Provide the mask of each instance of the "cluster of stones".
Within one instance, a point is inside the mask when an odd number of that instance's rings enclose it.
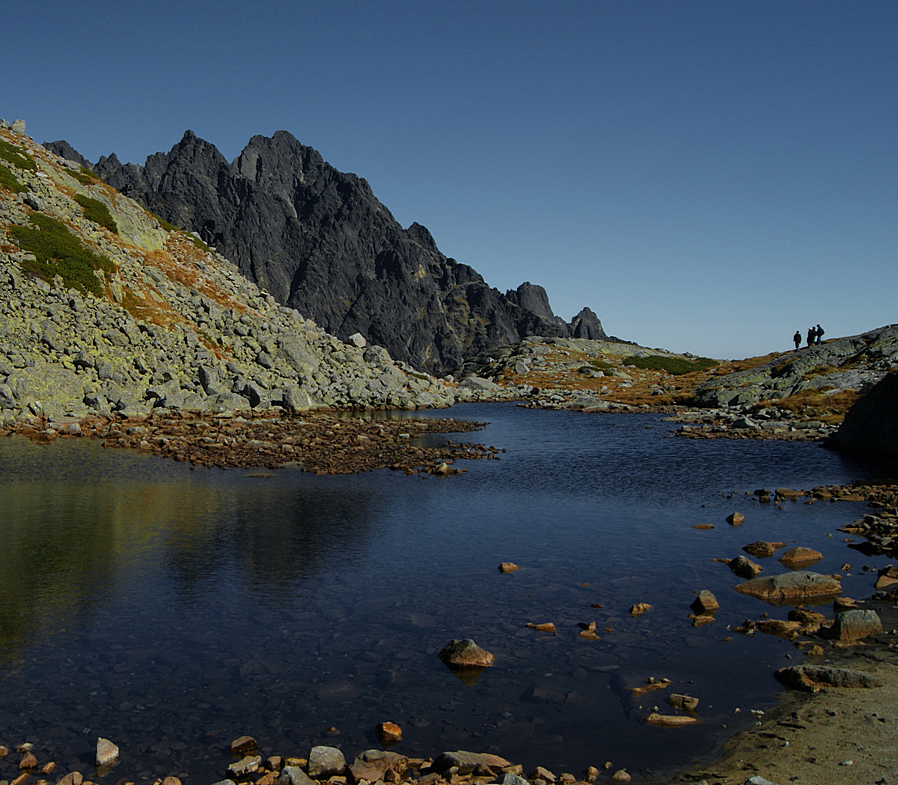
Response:
[[[683,424],[674,433],[680,437],[695,439],[712,439],[716,438],[797,441],[818,441],[828,438],[837,430],[837,426],[817,420],[806,420],[796,417],[793,412],[772,405],[758,409],[750,405],[725,408],[694,410],[675,414],[669,420]]]
[[[15,751],[20,754],[16,769],[21,773],[9,780],[0,780],[11,785],[44,785],[50,785],[49,777],[53,777],[57,785],[93,785],[92,781],[88,779],[79,771],[72,771],[57,777],[57,764],[53,761],[40,761],[35,753],[35,747],[29,741],[16,746]],[[108,739],[99,736],[96,743],[95,760],[96,779],[100,779],[108,773],[112,766],[118,762],[120,752],[118,746]],[[182,785],[176,777],[168,777],[164,781],[160,780],[155,785]],[[10,754],[9,747],[0,746],[0,760],[7,759]]]
[[[15,177],[31,190],[19,197],[0,188],[0,421],[36,416],[145,416],[155,409],[206,412],[262,411],[275,407],[294,412],[317,407],[357,408],[392,408],[441,407],[482,396],[475,386],[456,388],[392,360],[386,350],[358,339],[342,343],[290,308],[283,307],[240,275],[236,267],[218,254],[199,250],[183,232],[166,232],[146,210],[101,183],[86,185],[75,177],[74,166],[8,129],[0,129],[0,136],[35,158],[37,171],[15,170]],[[27,275],[23,267],[35,258],[17,247],[5,231],[12,225],[25,225],[36,210],[60,220],[88,247],[112,259],[117,269],[103,281],[107,297],[99,298],[63,288],[59,276],[51,283]],[[117,235],[87,220],[72,194],[85,194],[106,203],[120,230]]]
[[[874,514],[869,514],[850,524],[840,527],[840,532],[865,537],[865,542],[849,545],[867,555],[884,555],[893,558],[898,557],[898,484],[887,484],[868,488],[865,494],[869,505],[878,511]],[[889,589],[891,594],[894,588],[890,582],[881,581],[877,583],[876,589]],[[859,489],[851,489],[854,494],[858,494]]]
[[[316,412],[301,416],[266,412],[250,417],[217,415],[193,416],[170,412],[165,414],[156,413],[146,418],[34,419],[0,426],[0,435],[17,433],[39,443],[49,443],[61,438],[100,438],[106,447],[135,449],[206,467],[256,467],[273,468],[292,466],[321,474],[339,474],[387,467],[409,473],[423,472],[443,476],[467,471],[451,465],[458,459],[498,459],[500,449],[481,444],[449,442],[440,446],[421,446],[415,443],[416,438],[426,433],[449,433],[477,430],[483,423],[445,419],[389,419],[373,420]]]
[[[313,747],[307,758],[272,756],[263,759],[253,737],[243,736],[232,744],[232,755],[239,759],[226,768],[228,777],[215,785],[238,785],[249,782],[259,785],[348,785],[362,785],[406,782],[415,785],[431,785],[438,783],[484,785],[495,783],[506,785],[570,785],[579,782],[594,783],[600,774],[597,768],[589,767],[580,778],[566,772],[558,775],[543,767],[537,767],[524,779],[523,767],[494,754],[463,751],[445,752],[432,759],[412,758],[388,750],[370,749],[360,753],[350,764],[340,748],[323,746]],[[631,777],[622,770],[612,775],[612,781],[629,782]]]

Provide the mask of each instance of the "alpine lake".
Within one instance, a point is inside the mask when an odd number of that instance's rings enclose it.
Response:
[[[109,738],[121,748],[121,762],[96,782],[148,781],[171,774],[201,785],[224,779],[230,741],[246,733],[257,738],[262,755],[306,756],[315,744],[341,747],[348,759],[379,744],[374,728],[386,720],[400,725],[404,737],[392,750],[419,758],[459,749],[500,754],[515,763],[579,775],[589,764],[654,773],[705,758],[727,737],[778,701],[774,670],[804,658],[791,642],[769,635],[743,636],[728,629],[766,612],[784,619],[786,611],[733,591],[740,579],[714,558],[734,558],[750,541],[767,540],[810,546],[825,554],[813,571],[844,574],[844,594],[863,599],[873,592],[870,569],[886,564],[849,549],[836,528],[863,515],[861,502],[758,504],[755,488],[807,488],[879,476],[883,466],[840,456],[813,443],[678,439],[660,414],[593,414],[473,404],[431,414],[489,422],[487,428],[462,437],[504,449],[499,460],[462,461],[466,474],[440,477],[385,471],[322,477],[291,469],[271,471],[202,469],[77,438],[39,447],[18,436],[0,440],[0,717],[5,745],[31,741],[41,762],[55,760],[59,771],[92,771],[97,736]],[[436,656],[450,640],[468,638],[495,655],[495,664],[475,677],[460,678]],[[671,730],[644,722],[655,705],[665,714],[670,691],[699,697],[699,724]],[[694,627],[689,606],[702,588],[714,592],[721,606],[711,624]],[[671,688],[637,697],[630,691],[650,679],[671,679]],[[760,561],[767,575],[787,570],[774,557]],[[580,624],[596,623],[597,640],[582,639]],[[746,515],[743,526],[730,526],[725,518],[736,509]],[[639,617],[628,612],[638,602],[653,606]],[[525,625],[554,622],[554,635]],[[515,562],[521,569],[502,574],[502,562]]]

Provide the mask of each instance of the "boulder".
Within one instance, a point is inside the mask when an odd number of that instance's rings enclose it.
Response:
[[[882,680],[870,674],[858,670],[804,664],[780,669],[775,674],[776,678],[787,688],[804,691],[817,692],[827,687],[846,688],[873,688],[882,686]]]
[[[111,741],[100,736],[97,741],[96,750],[96,767],[105,767],[110,766],[118,760],[119,756],[119,748]]]
[[[282,769],[276,781],[276,785],[316,785],[314,781],[298,766],[288,765]]]
[[[835,621],[829,632],[830,637],[843,641],[853,641],[862,639],[871,635],[883,632],[883,626],[880,618],[876,612],[871,610],[852,609],[836,614]]]
[[[348,768],[356,783],[363,779],[372,782],[382,781],[387,771],[392,771],[401,778],[406,772],[409,762],[407,757],[394,752],[374,749],[370,749],[360,754]],[[289,783],[289,785],[305,785],[302,783]]]
[[[808,571],[796,571],[779,575],[754,578],[736,586],[735,589],[741,593],[767,601],[773,604],[796,604],[809,600],[823,600],[836,597],[841,593],[841,584],[837,578]]]
[[[326,779],[332,776],[342,775],[346,767],[345,755],[337,748],[319,745],[312,748],[308,761],[308,775],[313,778],[320,779]]]
[[[702,590],[690,606],[696,614],[704,615],[708,615],[713,613],[719,609],[719,603],[714,595],[708,590]]]
[[[732,572],[739,577],[748,579],[755,578],[762,570],[761,566],[741,555],[729,561],[728,565]]]
[[[774,555],[778,548],[785,547],[786,543],[778,542],[756,541],[745,546],[741,549],[747,553],[758,558],[766,558]]]
[[[737,511],[732,513],[731,515],[727,516],[726,521],[734,526],[738,526],[744,523],[745,518],[743,514]]]
[[[694,711],[696,710],[699,702],[699,698],[683,694],[673,693],[668,696],[668,703],[674,708],[679,710]]]
[[[797,568],[810,565],[820,561],[823,557],[822,553],[811,548],[800,546],[794,546],[783,553],[779,560],[785,566],[791,568]]]
[[[438,773],[443,774],[451,768],[457,767],[459,775],[464,776],[473,773],[479,766],[486,766],[494,770],[501,770],[512,765],[508,760],[496,755],[485,753],[476,753],[464,751],[457,751],[453,752],[444,752],[435,759],[431,768]]]
[[[438,656],[447,666],[458,669],[469,668],[482,668],[491,666],[495,659],[494,655],[480,647],[472,639],[454,639],[445,646]]]
[[[231,742],[230,749],[231,756],[238,756],[243,757],[250,753],[257,751],[258,745],[255,739],[250,736],[244,735]]]

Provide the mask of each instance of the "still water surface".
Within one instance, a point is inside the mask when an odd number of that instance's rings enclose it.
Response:
[[[760,505],[743,495],[760,487],[809,487],[877,475],[884,467],[849,460],[813,444],[677,440],[659,415],[597,415],[520,409],[512,405],[470,405],[453,409],[453,416],[491,422],[475,440],[507,449],[501,460],[464,462],[470,473],[445,479],[381,471],[355,476],[318,477],[291,470],[272,472],[198,470],[145,455],[106,450],[88,441],[68,441],[43,449],[18,438],[0,440],[0,723],[7,743],[34,742],[40,760],[86,770],[97,735],[112,739],[122,748],[122,763],[101,781],[179,775],[198,785],[215,782],[228,762],[228,742],[245,732],[258,738],[263,753],[304,756],[315,743],[339,745],[349,756],[378,745],[373,728],[386,719],[401,725],[405,736],[395,751],[424,757],[453,749],[491,750],[525,766],[575,772],[609,761],[634,773],[681,765],[710,753],[721,737],[776,701],[775,669],[800,659],[792,644],[774,637],[732,635],[726,628],[774,609],[732,590],[738,580],[714,557],[733,557],[758,538],[803,544],[825,552],[819,572],[838,572],[846,561],[880,566],[827,535],[862,512],[856,503]],[[701,725],[676,731],[648,726],[643,720],[655,704],[668,712],[663,691],[638,699],[628,691],[651,676],[673,679],[674,690],[699,696]],[[435,656],[450,639],[469,637],[496,655],[496,664],[471,685],[458,680]],[[692,628],[688,607],[699,589],[713,590],[722,606],[712,625]],[[869,597],[873,579],[856,574],[845,582],[846,595]],[[598,622],[600,641],[580,639],[578,622]],[[723,519],[736,508],[747,516],[743,527],[731,528]],[[554,621],[558,635],[544,635],[525,624]],[[627,612],[638,601],[654,605],[638,619]],[[522,566],[510,575],[497,570],[505,560]],[[784,571],[772,558],[763,562],[767,574]]]

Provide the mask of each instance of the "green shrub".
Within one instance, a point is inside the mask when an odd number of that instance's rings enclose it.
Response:
[[[168,222],[150,210],[146,208],[144,208],[148,214],[156,220],[165,231],[170,232],[180,231],[177,227]]]
[[[93,184],[99,181],[100,179],[93,171],[83,166],[82,165],[80,171],[68,171],[68,173],[82,184],[87,185]]]
[[[19,148],[0,138],[0,159],[4,160],[17,168],[32,171],[36,171],[36,164],[33,158]]]
[[[95,254],[83,245],[79,239],[68,230],[64,223],[46,215],[36,214],[29,216],[30,226],[10,226],[7,233],[25,250],[35,255],[36,261],[26,265],[38,276],[51,282],[55,275],[60,275],[67,287],[101,296],[102,288],[94,270],[110,273],[115,269],[114,263],[106,257]]]
[[[27,192],[28,188],[20,183],[15,177],[9,168],[3,165],[0,165],[0,186],[1,186],[14,193]]]
[[[674,375],[681,375],[719,365],[717,361],[707,358],[698,358],[693,362],[683,358],[654,355],[643,357],[632,356],[624,358],[623,364],[644,369],[665,371]]]
[[[83,209],[85,218],[94,222],[114,233],[118,233],[117,226],[106,205],[100,201],[84,195],[79,194],[74,198]]]

